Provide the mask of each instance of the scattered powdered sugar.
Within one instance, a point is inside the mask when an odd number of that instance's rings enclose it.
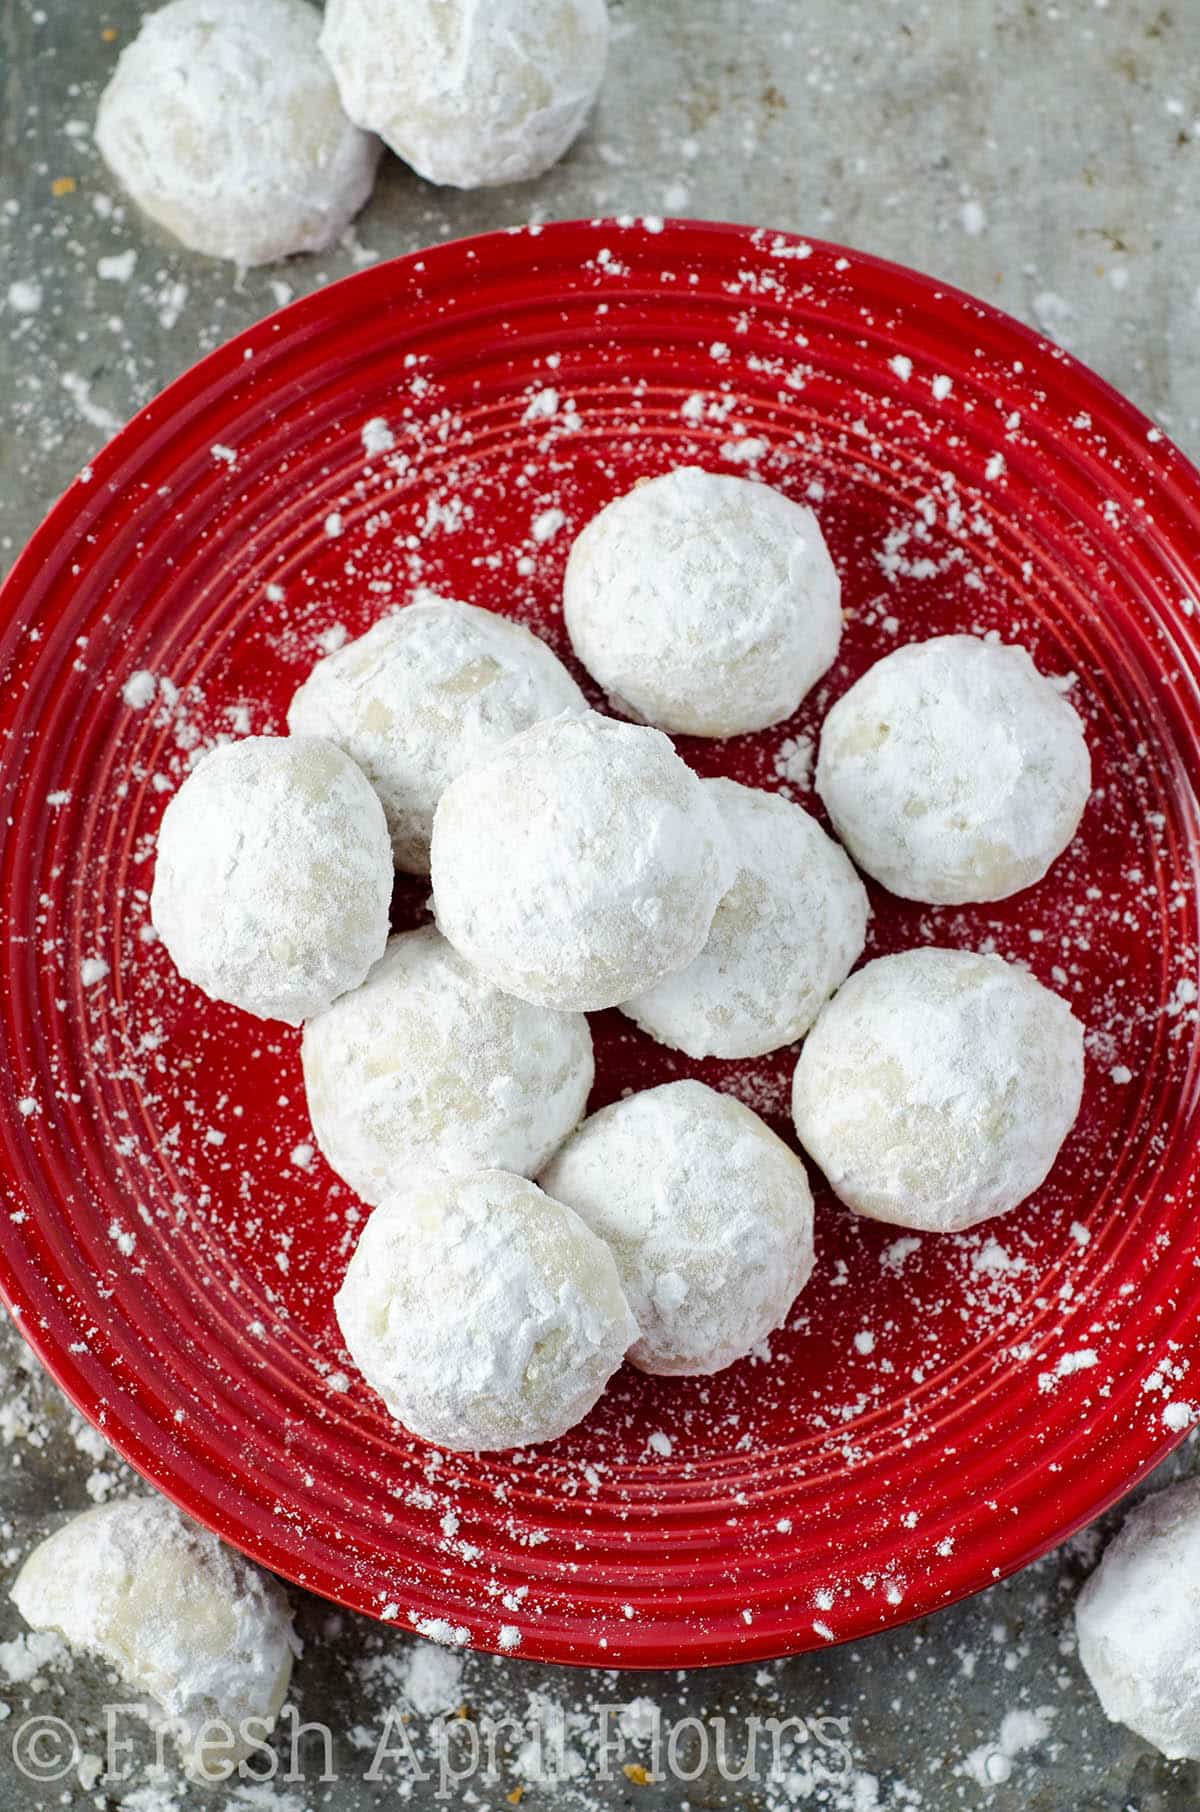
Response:
[[[1086,1348],[1062,1354],[1053,1369],[1039,1374],[1039,1389],[1043,1392],[1052,1391],[1062,1379],[1071,1377],[1081,1371],[1089,1370],[1099,1362],[1094,1350]]]
[[[36,314],[42,305],[43,295],[42,285],[36,279],[14,279],[9,286],[7,298],[9,307],[17,314]]]
[[[131,709],[140,710],[144,709],[153,702],[157,688],[156,675],[144,669],[140,669],[131,674],[122,687],[122,698]]]
[[[49,1669],[53,1669],[69,1662],[69,1653],[60,1635],[50,1630],[43,1631],[33,1630],[0,1644],[0,1679],[10,1685],[30,1685]]]
[[[380,416],[372,418],[364,424],[361,437],[365,454],[369,458],[376,458],[392,450],[396,445],[395,436],[386,419]]]
[[[964,201],[960,209],[960,219],[964,230],[969,237],[976,238],[982,234],[987,224],[987,218],[983,205],[976,199],[970,198]]]
[[[460,1654],[426,1641],[405,1652],[403,1672],[397,1683],[402,1696],[422,1718],[454,1710],[463,1702],[463,1661]]]
[[[542,421],[554,417],[558,411],[560,398],[557,389],[552,386],[546,386],[535,389],[531,396],[524,413],[523,419],[526,423]]]
[[[118,282],[128,282],[134,272],[137,262],[137,250],[131,247],[122,252],[101,257],[97,263],[97,274],[102,280]]]
[[[345,645],[349,638],[349,632],[344,624],[336,623],[323,630],[316,639],[318,648],[324,655],[332,655]]]
[[[780,779],[792,786],[807,790],[811,785],[813,763],[816,753],[814,740],[809,734],[786,737],[777,750],[775,761],[775,772]]]
[[[81,418],[90,425],[102,431],[106,436],[112,434],[122,425],[119,417],[111,410],[91,399],[91,382],[78,373],[65,371],[60,374],[60,384],[70,398]]]
[[[1065,347],[1071,347],[1074,337],[1071,331],[1071,324],[1075,318],[1076,312],[1072,304],[1056,292],[1045,290],[1036,293],[1032,299],[1032,310],[1038,325],[1049,335]]]
[[[417,1633],[429,1641],[450,1648],[463,1648],[471,1641],[471,1631],[465,1626],[452,1624],[448,1619],[436,1617],[421,1617],[415,1612],[409,1612],[409,1621]],[[387,1619],[387,1609],[381,1614]]]
[[[982,1744],[964,1758],[961,1771],[979,1786],[986,1789],[1010,1781],[1016,1760],[1049,1739],[1054,1712],[1054,1707],[1044,1706],[1036,1709],[1016,1708],[1005,1714],[994,1742]]]

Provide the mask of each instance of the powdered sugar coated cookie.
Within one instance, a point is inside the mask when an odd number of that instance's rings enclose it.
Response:
[[[210,995],[256,1015],[297,1024],[361,982],[387,941],[393,870],[384,812],[364,775],[340,749],[322,739],[252,737],[216,748],[197,765],[168,804],[160,826],[151,907],[153,922],[179,972]]]
[[[324,736],[345,750],[367,774],[385,806],[397,868],[427,874],[433,814],[443,790],[458,773],[504,741],[542,719],[570,709],[586,710],[585,697],[549,647],[524,627],[488,611],[451,600],[423,599],[379,620],[369,631],[319,663],[294,696],[287,716],[292,731]]]
[[[321,42],[351,118],[382,137],[403,160],[430,182],[468,188],[525,181],[540,175],[563,155],[581,128],[602,82],[607,54],[608,24],[605,0],[403,0],[328,0]]]
[[[836,657],[841,633],[840,584],[813,512],[766,485],[685,466],[639,485],[604,508],[580,533],[570,552],[564,591],[564,616],[578,657],[621,713],[676,733],[719,738],[762,728],[787,718]]]
[[[368,1382],[403,1425],[424,1439],[455,1450],[502,1449],[555,1439],[589,1413],[638,1333],[609,1251],[572,1211],[523,1178],[492,1170],[451,1177],[430,1172],[410,1178],[403,1190],[376,1208],[367,1223],[334,1306],[347,1347]]]
[[[1079,717],[1021,647],[952,634],[899,648],[872,667],[831,709],[822,730],[815,785],[843,842],[860,867],[899,896],[939,905],[1003,899],[1041,879],[1075,834],[1090,792],[1090,760]]]
[[[803,1163],[748,1107],[695,1081],[685,1080],[633,1094],[592,1115],[565,1144],[541,1176],[542,1187],[574,1208],[611,1249],[640,1333],[628,1356],[640,1369],[657,1374],[713,1374],[748,1353],[783,1323],[813,1264],[813,1203]]]
[[[1065,1002],[1022,969],[995,956],[925,947],[877,959],[852,975],[822,1013],[804,1044],[794,1076],[793,1112],[799,1139],[841,1200],[863,1215],[919,1230],[957,1232],[1015,1207],[1043,1183],[1080,1109],[1083,1075],[1083,1030]]]
[[[806,811],[782,797],[720,778],[703,782],[719,813],[726,835],[733,881],[718,906],[705,947],[693,962],[625,1004],[623,1010],[649,1035],[694,1057],[742,1058],[764,1054],[801,1037],[862,953],[868,916],[866,893],[847,856]]]
[[[493,1167],[534,1176],[582,1117],[593,1078],[592,1038],[584,1015],[561,1013],[504,995],[462,959],[432,926],[397,935],[363,983],[306,1024],[301,1048],[307,1095],[316,1141],[334,1170],[369,1202],[377,1202],[401,1186],[412,1169],[427,1166],[449,1172]]]
[[[1200,1574],[1200,1481],[1190,1479],[1150,1496],[1131,1512],[1078,1597],[1075,1613],[1079,1657],[1109,1719],[1123,1723],[1172,1759],[1200,1758],[1200,1612],[1194,1583]]]
[[[277,1581],[187,1518],[164,1498],[138,1496],[89,1508],[57,1529],[28,1556],[13,1586],[12,1597],[23,1618],[36,1630],[54,1630],[73,1646],[105,1659],[129,1685],[152,1696],[172,1720],[188,1770],[215,1781],[251,1752],[252,1740],[269,1733],[286,1693],[297,1644],[287,1595]]]
[[[248,267],[333,244],[371,193],[381,145],[346,117],[331,73],[318,48],[321,16],[306,0],[175,0],[145,17],[136,39],[124,50],[99,104],[95,139],[106,163],[143,210],[192,249]]]
[[[724,839],[715,807],[700,782],[660,732],[590,713],[553,718],[519,735],[453,781],[438,804],[432,842],[432,874],[437,923],[450,942],[497,986],[523,999],[567,1010],[598,1010],[628,999],[696,957],[707,938],[725,879]]]

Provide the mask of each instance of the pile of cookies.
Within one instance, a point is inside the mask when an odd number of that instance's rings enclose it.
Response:
[[[694,774],[669,736],[730,737],[784,721],[836,659],[841,631],[840,581],[813,513],[766,485],[686,467],[640,484],[584,527],[567,562],[563,611],[575,653],[618,715],[597,714],[546,644],[506,618],[451,600],[410,603],[320,663],[292,700],[288,736],[223,744],[199,761],[163,815],[152,918],[180,972],[215,998],[302,1026],[303,1069],[316,1141],[333,1169],[373,1207],[335,1306],[350,1355],[393,1412],[412,1432],[452,1448],[499,1448],[554,1438],[586,1414],[624,1358],[655,1374],[711,1373],[746,1355],[782,1324],[813,1267],[813,1202],[803,1162],[747,1106],[695,1080],[642,1091],[583,1119],[594,1072],[587,1013],[617,1006],[650,1037],[696,1058],[753,1058],[802,1039],[792,1100],[798,1140],[848,1207],[906,1227],[953,1232],[1010,1209],[1039,1187],[1075,1118],[1082,1094],[1083,1032],[1066,1004],[1016,965],[970,951],[924,948],[875,960],[857,972],[870,912],[858,868],[904,899],[960,904],[1004,898],[1041,880],[1075,834],[1090,791],[1090,759],[1077,713],[1021,648],[961,634],[903,646],[879,661],[832,708],[822,732],[815,784],[840,842],[783,796]],[[392,866],[431,875],[435,923],[388,939]]]

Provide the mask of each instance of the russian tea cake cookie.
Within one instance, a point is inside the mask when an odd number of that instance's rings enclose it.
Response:
[[[763,484],[685,466],[639,485],[601,510],[577,537],[567,563],[564,615],[577,656],[621,713],[675,733],[719,738],[762,728],[787,718],[836,657],[841,633],[840,583],[813,512]]]
[[[317,1142],[335,1172],[372,1204],[401,1187],[412,1170],[424,1166],[446,1171],[502,1169],[534,1176],[584,1113],[593,1075],[592,1042],[586,1018],[527,1003],[499,991],[459,956],[433,926],[396,935],[361,987],[345,994],[305,1025],[301,1051],[309,1109]]]
[[[792,1109],[799,1139],[841,1200],[863,1215],[924,1231],[960,1231],[1017,1206],[1043,1183],[1079,1111],[1083,1077],[1083,1032],[1066,1003],[1023,970],[995,956],[930,947],[879,958],[852,975],[821,1014],[803,1047],[795,1072]]]
[[[153,922],[179,972],[210,995],[256,1015],[297,1024],[361,981],[386,944],[393,872],[384,812],[362,771],[339,749],[322,739],[253,737],[216,747],[192,770],[166,808],[159,831],[151,907]]]
[[[717,807],[726,835],[732,881],[717,909],[706,945],[693,962],[625,1004],[623,1011],[654,1038],[693,1057],[741,1058],[764,1054],[801,1037],[862,953],[868,916],[866,892],[847,856],[806,811],[778,795],[717,778],[702,783]]]
[[[715,1373],[751,1351],[784,1322],[813,1265],[813,1203],[803,1163],[748,1107],[694,1080],[684,1080],[633,1094],[597,1112],[568,1140],[540,1177],[546,1191],[570,1205],[610,1248],[640,1333],[628,1356],[641,1370],[661,1374]]]
[[[322,16],[307,0],[173,0],[144,18],[138,35],[123,52],[100,101],[95,137],[105,162],[142,210],[193,250],[248,266],[332,245],[370,195],[381,145],[349,120],[318,44]]]
[[[517,736],[450,783],[437,808],[432,843],[433,890],[438,925],[455,948],[500,988],[526,1000],[567,1010],[592,1011],[619,1004],[694,959],[705,943],[725,883],[724,839],[716,809],[702,784],[660,732],[591,713],[556,717]]]
[[[1200,1482],[1193,1478],[1153,1494],[1132,1510],[1078,1597],[1075,1618],[1080,1659],[1108,1717],[1129,1727],[1171,1759],[1200,1758],[1200,1600],[1196,1597],[1200,1569]]]
[[[822,729],[815,784],[842,841],[860,867],[900,897],[939,905],[1004,899],[1041,879],[1077,831],[1091,786],[1090,758],[1078,714],[1021,647],[952,634],[901,647],[874,665],[831,709]]]
[[[153,1697],[174,1723],[188,1771],[216,1779],[231,1771],[272,1727],[287,1690],[296,1643],[288,1598],[277,1581],[187,1518],[164,1498],[140,1496],[91,1507],[64,1524],[29,1554],[11,1590],[21,1617],[34,1629],[55,1631],[74,1647],[104,1658],[128,1685]]]
[[[421,1438],[455,1450],[502,1449],[553,1440],[589,1413],[638,1333],[609,1251],[572,1211],[523,1178],[491,1169],[458,1176],[416,1174],[369,1217],[334,1305],[347,1348],[367,1381],[402,1425]]]
[[[585,697],[549,647],[527,629],[492,612],[451,600],[427,599],[384,617],[362,636],[319,663],[294,696],[287,717],[292,731],[327,737],[352,757],[370,779],[385,808],[397,868],[427,874],[433,813],[443,790],[463,769],[518,732],[567,709],[586,710]]]
[[[428,181],[467,189],[529,180],[541,174],[563,155],[580,130],[602,83],[607,54],[608,22],[604,0],[402,0],[327,0],[321,44],[338,82],[347,113],[362,126],[380,135],[400,157]]]

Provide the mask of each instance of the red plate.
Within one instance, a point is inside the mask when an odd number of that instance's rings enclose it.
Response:
[[[731,1662],[858,1636],[939,1606],[1021,1566],[1107,1505],[1165,1454],[1200,1406],[1200,1269],[1196,1263],[1197,860],[1200,478],[1146,420],[1062,352],[970,298],[880,261],[775,234],[691,223],[603,223],[487,236],[365,271],[291,307],[203,361],[123,430],[50,515],[4,589],[2,883],[8,927],[0,1001],[0,1113],[5,1191],[0,1284],[27,1337],[68,1394],[148,1479],[257,1560],[348,1606],[486,1649],[623,1667]],[[1082,1119],[1038,1200],[971,1236],[918,1238],[853,1218],[821,1197],[816,1276],[772,1351],[706,1381],[621,1376],[590,1420],[552,1448],[479,1458],[448,1455],[406,1439],[352,1375],[330,1309],[362,1209],[310,1152],[295,1034],[205,1002],[144,936],[156,823],[194,748],[219,733],[282,730],[287,699],[336,625],[355,635],[422,583],[527,619],[565,652],[557,598],[571,533],[634,478],[686,461],[755,474],[816,503],[844,580],[849,625],[837,670],[789,726],[722,745],[680,744],[699,769],[804,792],[802,743],[850,680],[897,642],[951,629],[1001,632],[1067,682],[1089,728],[1097,787],[1079,839],[1044,884],[1003,907],[933,911],[876,896],[872,950],[933,942],[999,949],[1066,994],[1089,1026],[1089,1075]],[[690,1066],[610,1014],[597,1019],[598,1105],[625,1089],[692,1072],[739,1094],[784,1131],[791,1057]],[[367,459],[361,430],[376,415],[391,424],[394,451]],[[398,901],[399,923],[422,910],[419,887]]]

